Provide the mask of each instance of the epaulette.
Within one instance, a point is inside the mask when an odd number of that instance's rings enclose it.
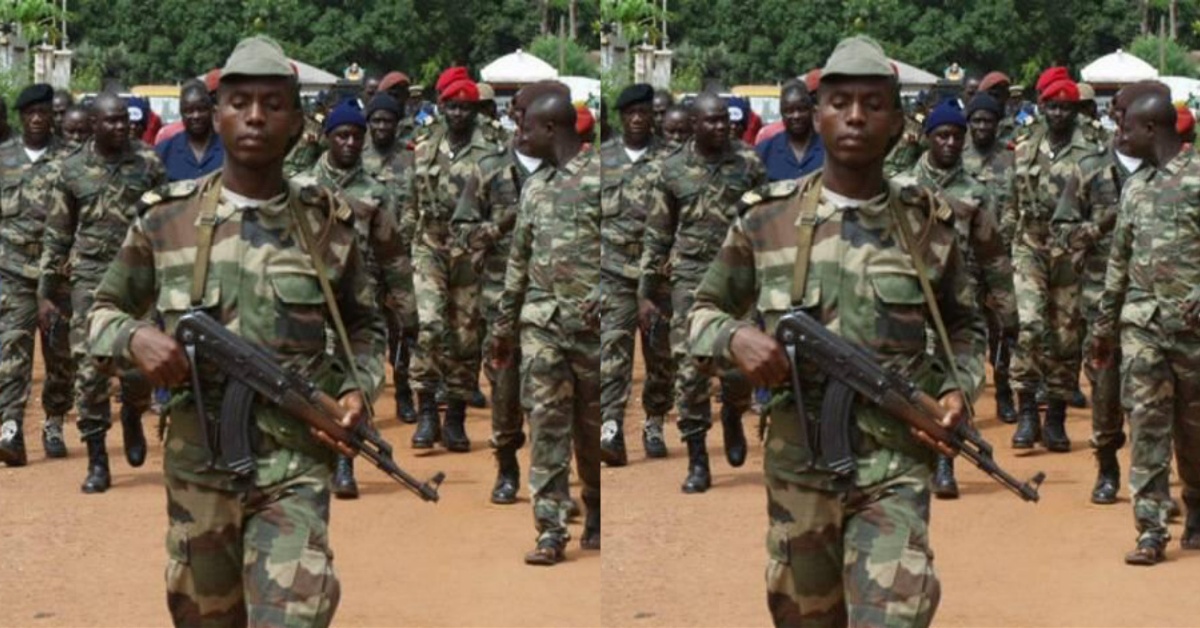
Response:
[[[785,179],[772,182],[759,186],[744,193],[736,204],[738,214],[742,215],[752,207],[768,200],[783,198],[790,196],[798,190],[797,180],[791,179]]]
[[[198,187],[197,180],[187,179],[168,183],[149,190],[142,195],[136,205],[137,214],[141,215],[154,206],[168,200],[188,197],[196,191]]]
[[[953,208],[943,199],[924,186],[916,185],[902,185],[899,190],[899,199],[904,205],[919,208],[927,215],[930,210],[937,219],[943,222],[952,222],[954,217]]]
[[[339,200],[337,196],[322,186],[316,185],[304,185],[299,188],[299,199],[303,204],[321,208],[323,213],[327,213],[332,208],[337,219],[343,222],[351,222],[353,217],[353,210],[346,202]]]

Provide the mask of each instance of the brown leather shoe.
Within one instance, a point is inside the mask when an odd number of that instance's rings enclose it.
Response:
[[[530,565],[545,566],[552,566],[564,560],[564,551],[562,542],[551,539],[546,539],[539,542],[536,548],[525,555],[525,563]]]
[[[1126,564],[1142,566],[1153,566],[1165,560],[1165,554],[1162,542],[1147,539],[1139,542],[1136,549],[1126,554],[1125,559]]]

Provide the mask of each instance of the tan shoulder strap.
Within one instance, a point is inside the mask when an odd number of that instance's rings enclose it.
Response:
[[[204,188],[199,191],[195,197],[200,204],[199,211],[199,221],[197,235],[196,256],[193,268],[193,278],[190,295],[192,308],[202,306],[205,291],[208,268],[215,228],[216,213],[221,193],[220,174],[210,179]]]
[[[803,301],[806,291],[806,284],[811,254],[811,247],[814,236],[817,210],[819,203],[821,191],[821,175],[817,174],[810,179],[795,198],[800,205],[796,255],[794,264],[791,294],[791,299],[794,306],[800,305]]]
[[[939,336],[940,343],[952,375],[956,384],[963,395],[969,418],[973,418],[974,414],[970,391],[965,387],[959,371],[937,300],[932,288],[923,258],[923,250],[918,248],[908,223],[902,214],[898,205],[898,194],[892,189],[888,204],[893,219],[897,224],[902,243],[912,259],[926,301],[934,321],[934,325]],[[932,200],[931,193],[924,191],[926,198]]]
[[[302,242],[315,268],[326,303],[329,310],[353,379],[363,393],[363,397],[369,418],[374,418],[373,404],[359,372],[339,308],[326,271],[309,224],[304,217],[298,204],[298,190],[291,190],[288,205],[301,237]],[[327,200],[331,197],[322,189],[322,198]]]

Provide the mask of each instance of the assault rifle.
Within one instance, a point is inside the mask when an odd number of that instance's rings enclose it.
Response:
[[[334,399],[320,391],[313,383],[283,368],[269,352],[235,335],[203,311],[191,311],[180,318],[175,335],[184,348],[190,365],[192,387],[201,429],[213,468],[247,478],[255,470],[252,406],[256,396],[260,395],[329,439],[325,444],[339,453],[351,457],[361,454],[382,471],[427,501],[439,501],[438,488],[445,477],[440,471],[424,484],[399,467],[394,461],[391,446],[369,425],[361,424],[351,431],[339,422],[345,411]],[[228,378],[218,422],[205,411],[197,364],[199,359],[225,373]]]
[[[917,388],[914,383],[880,366],[867,350],[834,334],[802,310],[794,309],[779,320],[776,329],[776,338],[783,346],[791,364],[791,386],[803,427],[801,433],[818,461],[818,467],[844,477],[852,474],[856,466],[852,443],[853,417],[851,411],[856,393],[876,404],[887,414],[904,422],[924,445],[948,457],[961,455],[978,468],[1027,501],[1039,501],[1038,488],[1046,476],[1040,472],[1024,484],[996,465],[990,445],[969,425],[961,424],[956,429],[948,429],[940,421],[946,412],[934,399]],[[804,363],[817,367],[832,380],[827,387],[820,421],[809,421],[803,409],[802,393],[797,366],[802,355]]]

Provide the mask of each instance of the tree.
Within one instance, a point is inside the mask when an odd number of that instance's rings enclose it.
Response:
[[[1188,57],[1187,52],[1175,41],[1151,35],[1139,36],[1130,47],[1129,52],[1158,69],[1161,75],[1168,76],[1177,76],[1198,77],[1197,67]],[[1161,65],[1160,58],[1165,62]]]

